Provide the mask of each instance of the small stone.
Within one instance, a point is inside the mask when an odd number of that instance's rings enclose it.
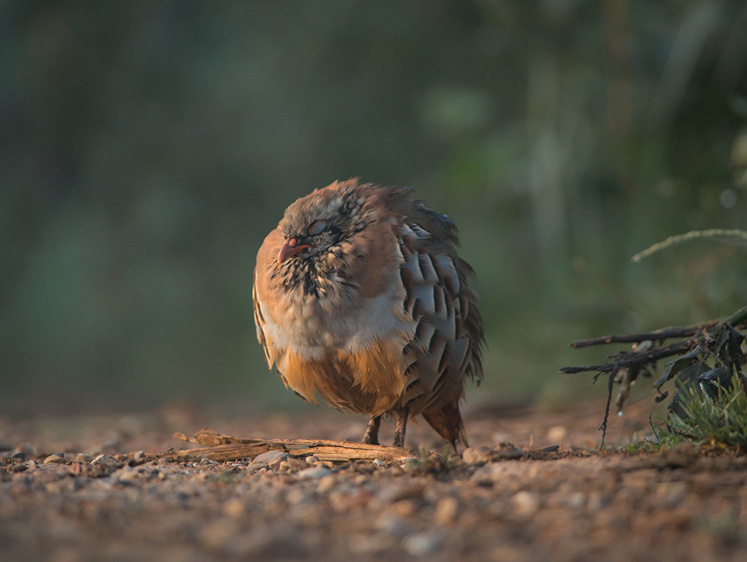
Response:
[[[12,456],[18,453],[23,453],[27,459],[28,458],[33,457],[38,455],[38,449],[33,445],[29,443],[23,443],[17,447],[13,451]]]
[[[443,544],[444,540],[442,534],[431,531],[413,534],[406,537],[403,542],[403,546],[408,553],[413,556],[422,556],[435,553]]]
[[[287,461],[288,464],[291,470],[299,470],[307,468],[308,464],[304,461],[293,457],[290,457]]]
[[[397,502],[393,504],[394,513],[397,515],[406,519],[410,518],[417,514],[419,510],[419,503],[414,500],[410,499],[405,499]]]
[[[550,442],[557,443],[561,442],[565,438],[567,434],[567,429],[563,426],[559,425],[555,425],[550,428],[547,432],[547,438]]]
[[[322,477],[319,481],[317,488],[318,492],[323,494],[329,491],[334,487],[336,483],[336,479],[334,475],[330,474],[330,475]]]
[[[283,461],[287,460],[289,456],[286,452],[279,450],[271,450],[264,453],[259,454],[254,458],[253,463],[265,463],[271,465],[278,464]]]
[[[331,470],[325,467],[319,466],[307,468],[298,472],[298,477],[302,479],[318,479],[332,474]]]
[[[506,446],[501,447],[498,453],[498,458],[508,460],[516,460],[524,458],[526,456],[525,452],[518,448],[510,444],[506,444]]]
[[[305,462],[308,464],[312,465],[320,461],[319,460],[315,455],[310,455],[305,458]]]
[[[471,447],[464,450],[462,454],[463,461],[471,465],[486,464],[490,459],[490,449],[486,447]]]
[[[203,526],[200,530],[197,538],[207,547],[217,549],[222,547],[229,542],[232,537],[237,534],[236,522],[231,521],[224,518],[218,520],[212,521]]]
[[[563,504],[568,507],[575,510],[580,508],[584,505],[588,503],[586,495],[582,492],[574,492],[569,494],[563,498]]]
[[[107,455],[101,454],[99,454],[92,460],[92,464],[112,464],[115,462],[113,458]]]
[[[382,487],[378,494],[379,500],[385,503],[391,503],[406,499],[417,499],[422,498],[425,486],[421,483],[409,483],[405,484],[395,484]]]
[[[296,487],[289,490],[286,496],[286,500],[290,506],[295,506],[309,501],[309,495],[304,487]]]
[[[131,482],[141,477],[140,473],[137,470],[130,467],[127,467],[117,472],[117,482]]]
[[[435,508],[434,518],[437,524],[444,526],[451,526],[455,521],[458,513],[459,503],[457,499],[453,497],[445,497],[438,501]]]
[[[513,496],[512,501],[515,512],[521,516],[531,516],[539,509],[539,499],[536,494],[526,491],[520,491]]]
[[[26,459],[26,454],[22,451],[16,451],[11,454],[11,458],[13,459],[17,459],[21,461],[25,461]]]
[[[245,509],[243,501],[238,498],[233,498],[226,501],[223,505],[223,512],[228,516],[234,518],[240,517],[245,513]]]
[[[385,534],[397,537],[401,537],[405,535],[412,529],[412,525],[402,518],[388,513],[385,513],[375,522],[374,527]]]
[[[133,456],[134,459],[137,460],[141,460],[145,459],[145,452],[142,450],[138,450],[140,451],[135,452]]]
[[[57,463],[57,464],[66,462],[65,461],[64,459],[61,455],[57,454],[51,454],[45,458],[43,462],[44,464]]]
[[[90,463],[92,462],[93,458],[91,455],[84,453],[79,453],[74,457],[74,462],[83,464]]]

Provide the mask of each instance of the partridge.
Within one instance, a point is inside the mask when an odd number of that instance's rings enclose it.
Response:
[[[457,255],[457,228],[449,218],[430,209],[407,188],[378,186],[351,179],[320,188],[290,204],[278,226],[267,236],[259,250],[254,274],[253,301],[257,335],[269,368],[276,367],[285,385],[306,400],[317,403],[318,397],[335,408],[371,415],[362,441],[376,445],[382,415],[397,417],[394,446],[403,446],[408,418],[421,414],[436,431],[456,448],[458,440],[467,445],[460,409],[465,378],[482,379],[481,349],[484,329],[476,305],[478,296],[466,283],[474,273],[468,263]]]

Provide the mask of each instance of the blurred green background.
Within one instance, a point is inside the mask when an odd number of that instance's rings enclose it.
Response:
[[[604,350],[570,351],[567,344],[577,338],[701,321],[730,313],[747,300],[745,246],[699,241],[631,264],[630,256],[667,236],[701,228],[747,227],[747,5],[740,1],[491,1],[141,2],[5,1],[0,6],[0,407],[9,412],[150,408],[175,399],[249,409],[299,404],[265,368],[253,327],[250,289],[255,253],[292,200],[336,179],[357,176],[370,182],[413,186],[433,208],[449,214],[462,229],[463,255],[474,265],[487,328],[486,381],[469,399],[484,402],[561,401],[591,388],[588,376],[558,376],[558,367],[601,359]]]

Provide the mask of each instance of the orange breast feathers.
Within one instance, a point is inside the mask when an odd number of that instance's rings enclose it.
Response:
[[[258,338],[263,348],[268,365],[277,367],[285,384],[308,400],[316,403],[316,394],[332,406],[342,409],[378,414],[394,407],[403,395],[406,380],[403,374],[407,367],[402,350],[414,333],[415,323],[405,315],[402,306],[405,296],[396,261],[396,238],[388,221],[381,221],[345,243],[346,266],[351,276],[359,281],[324,298],[306,294],[301,290],[284,287],[280,278],[273,274],[277,265],[277,256],[285,241],[279,231],[275,230],[268,235],[258,254],[254,288],[254,309]],[[372,251],[375,244],[385,245],[386,251]],[[342,294],[338,302],[331,302]]]
[[[369,349],[355,353],[348,353],[339,350],[330,352],[320,359],[306,359],[289,350],[283,350],[278,361],[279,370],[286,385],[309,401],[317,403],[316,395],[329,404],[340,409],[379,415],[395,406],[401,398],[404,391],[405,380],[401,375],[404,368],[401,350],[392,342],[381,342]]]

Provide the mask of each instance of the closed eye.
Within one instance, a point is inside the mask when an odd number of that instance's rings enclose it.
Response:
[[[327,222],[323,220],[317,220],[310,226],[308,231],[310,235],[317,235],[323,232],[327,227]]]

